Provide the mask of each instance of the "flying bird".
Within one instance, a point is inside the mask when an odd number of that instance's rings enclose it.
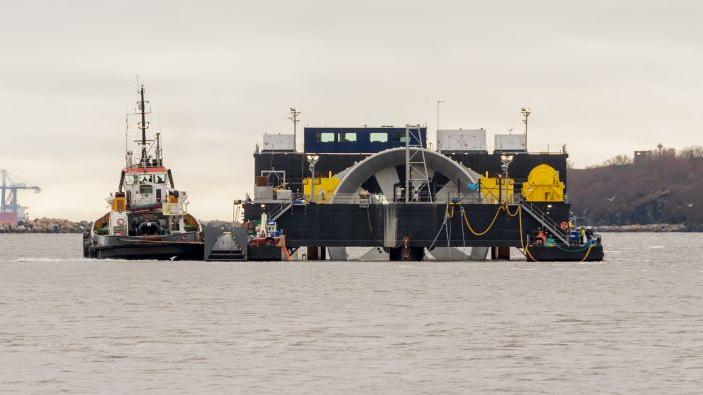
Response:
[[[612,203],[614,201],[615,197],[616,196],[611,196],[613,197],[608,197],[607,200]]]
[[[690,207],[688,208],[693,207],[694,203],[692,202],[688,203],[687,202],[687,206]]]

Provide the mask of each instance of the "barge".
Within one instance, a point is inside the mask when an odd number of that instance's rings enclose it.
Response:
[[[262,218],[285,233],[285,245],[279,247],[298,259],[365,260],[471,260],[510,259],[510,248],[516,248],[530,261],[601,261],[604,257],[600,235],[576,240],[570,235],[576,230],[568,200],[566,147],[555,153],[529,153],[526,148],[526,134],[495,134],[495,149],[490,153],[486,147],[487,132],[483,129],[467,130],[439,130],[436,148],[428,147],[426,126],[407,125],[403,127],[305,127],[303,151],[296,148],[296,134],[265,134],[263,147],[257,146],[254,156],[255,193],[240,202],[242,224],[251,233],[262,226]]]

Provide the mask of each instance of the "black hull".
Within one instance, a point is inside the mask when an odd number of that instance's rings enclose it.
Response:
[[[118,245],[101,247],[96,248],[93,252],[93,257],[100,259],[117,259],[140,260],[203,260],[204,256],[204,248],[203,243],[192,242],[184,243],[176,243],[172,242],[164,243],[159,243],[127,243]]]
[[[247,259],[251,261],[282,261],[282,247],[274,246],[247,246]]]
[[[389,261],[422,261],[424,257],[424,248],[420,247],[409,247],[405,253],[402,247],[395,248],[389,248]]]
[[[570,261],[583,261],[587,262],[600,261],[604,260],[604,255],[603,246],[599,244],[589,248],[585,248],[581,246],[575,247],[564,247],[528,246],[526,252],[527,260],[533,262]]]

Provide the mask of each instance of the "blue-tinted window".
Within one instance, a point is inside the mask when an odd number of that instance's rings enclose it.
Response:
[[[327,143],[328,142],[334,142],[335,140],[335,133],[333,132],[322,132],[317,135],[317,142]]]
[[[340,133],[340,141],[343,142],[356,142],[357,140],[357,133],[355,132],[342,132],[344,133]]]
[[[386,132],[374,132],[370,133],[370,142],[377,142],[386,143],[388,140],[388,133]]]

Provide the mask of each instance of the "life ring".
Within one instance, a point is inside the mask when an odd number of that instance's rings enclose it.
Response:
[[[125,220],[122,218],[118,218],[116,221],[117,225],[119,226],[123,226],[125,224]]]
[[[564,221],[560,223],[560,228],[565,231],[569,229],[569,225],[568,222]]]

